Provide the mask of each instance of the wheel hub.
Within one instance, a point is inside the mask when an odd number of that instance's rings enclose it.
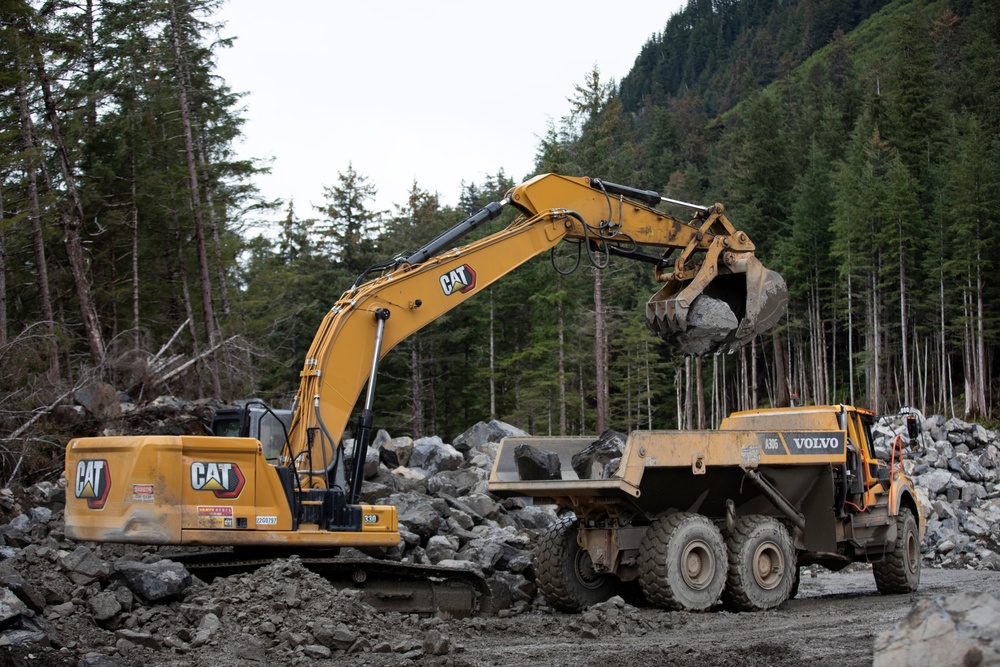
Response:
[[[780,584],[784,570],[784,558],[778,546],[772,542],[764,542],[758,546],[754,553],[752,567],[754,578],[758,586],[765,590],[772,590]]]
[[[906,542],[906,552],[907,558],[905,564],[911,574],[915,573],[919,566],[920,557],[919,546],[915,533],[912,531],[907,531],[905,538]]]
[[[714,578],[716,566],[715,557],[709,545],[704,540],[693,540],[686,545],[681,556],[681,574],[685,582],[692,590],[704,590]]]
[[[605,575],[597,573],[594,568],[592,560],[588,551],[582,549],[578,551],[576,559],[576,572],[578,581],[585,587],[589,589],[595,589],[600,587],[603,583]]]

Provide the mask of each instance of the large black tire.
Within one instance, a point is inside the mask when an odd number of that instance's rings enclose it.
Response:
[[[578,520],[573,516],[567,516],[552,524],[540,540],[535,555],[536,584],[549,604],[562,611],[577,612],[610,598],[616,593],[619,581],[614,575],[595,573],[589,553],[577,544]]]
[[[796,568],[796,559],[788,531],[776,518],[766,516],[752,515],[738,518],[728,536],[728,577],[723,599],[728,608],[738,611],[755,611],[775,608],[789,599],[794,583]]]
[[[873,572],[878,591],[883,594],[901,594],[914,592],[919,587],[921,564],[920,541],[917,523],[909,507],[901,507],[896,519],[897,535],[891,551],[886,553],[881,561],[873,562]]]
[[[643,536],[640,548],[640,564],[639,581],[646,598],[651,603],[664,609],[700,612],[710,609],[718,600],[725,585],[726,559],[725,543],[721,533],[712,521],[701,515],[689,513],[676,513],[654,520]]]

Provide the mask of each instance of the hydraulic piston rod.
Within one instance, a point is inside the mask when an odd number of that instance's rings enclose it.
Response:
[[[370,441],[374,418],[373,409],[375,386],[386,320],[390,317],[390,311],[385,308],[375,310],[376,326],[376,337],[370,374],[368,382],[364,407],[359,415],[353,455],[352,473],[349,494],[347,502],[352,505],[357,503],[360,497],[368,446]]]

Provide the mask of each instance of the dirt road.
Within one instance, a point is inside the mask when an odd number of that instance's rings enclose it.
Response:
[[[719,612],[696,615],[626,607],[616,613],[524,615],[509,619],[457,622],[452,639],[465,650],[429,664],[456,665],[530,665],[540,667],[563,665],[606,667],[619,664],[691,667],[748,665],[753,667],[813,664],[842,667],[871,666],[874,636],[907,614],[916,600],[973,590],[1000,593],[1000,572],[925,569],[918,593],[912,596],[881,596],[875,590],[870,567],[851,572],[833,573],[824,570],[803,578],[798,596],[775,611],[737,614]],[[391,664],[361,660],[354,664]]]

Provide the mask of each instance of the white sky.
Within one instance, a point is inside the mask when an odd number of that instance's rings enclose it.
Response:
[[[531,171],[538,145],[551,120],[557,122],[570,111],[567,99],[596,64],[604,80],[620,81],[630,70],[642,46],[687,0],[578,0],[571,2],[508,0],[487,3],[474,0],[283,0],[230,0],[212,19],[226,22],[221,35],[237,37],[234,47],[218,51],[218,72],[235,92],[245,92],[244,140],[236,146],[241,158],[271,158],[271,173],[255,179],[265,198],[294,199],[298,217],[314,216],[312,205],[323,202],[322,187],[336,184],[349,163],[379,189],[376,209],[395,211],[416,180],[420,188],[439,194],[443,204],[457,205],[462,181],[480,183],[500,169],[517,182]]]

